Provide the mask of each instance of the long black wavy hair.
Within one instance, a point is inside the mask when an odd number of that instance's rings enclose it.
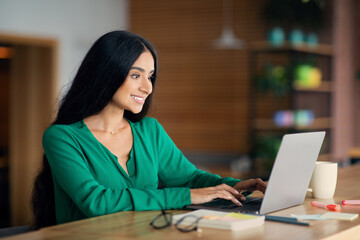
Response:
[[[52,124],[71,124],[79,121],[85,118],[100,112],[110,101],[117,90],[123,83],[129,71],[133,64],[143,52],[150,51],[154,59],[155,71],[151,80],[154,88],[157,75],[157,56],[154,47],[147,40],[135,34],[124,31],[114,31],[101,36],[91,47],[80,66],[69,90],[60,103],[60,105],[56,119]],[[31,200],[34,217],[33,228],[36,229],[57,224],[56,222],[54,188],[50,166],[45,154],[43,156],[43,165],[35,180]],[[152,100],[152,94],[148,96],[141,112],[134,114],[126,109],[123,116],[134,123],[144,118],[148,111]]]

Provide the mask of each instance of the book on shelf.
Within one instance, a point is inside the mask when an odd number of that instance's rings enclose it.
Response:
[[[183,214],[173,215],[173,223],[176,224],[180,219],[185,218],[180,223],[185,225],[194,223],[194,219],[202,218],[198,222],[198,227],[211,228],[230,230],[237,231],[244,230],[264,225],[265,217],[263,216],[252,215],[240,213],[233,213],[201,209],[197,210]]]

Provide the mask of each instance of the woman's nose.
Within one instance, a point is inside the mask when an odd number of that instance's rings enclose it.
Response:
[[[140,90],[148,94],[149,96],[152,92],[152,83],[149,79],[145,78],[144,79],[143,77],[141,86]]]

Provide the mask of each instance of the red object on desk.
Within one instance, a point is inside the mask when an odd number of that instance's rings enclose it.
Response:
[[[313,201],[311,203],[312,207],[313,206],[322,208],[331,210],[336,211],[340,210],[341,208],[342,207],[338,204],[327,204],[319,202]]]

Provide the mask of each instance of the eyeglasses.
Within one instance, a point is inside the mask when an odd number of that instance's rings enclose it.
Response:
[[[188,215],[183,217],[176,222],[174,226],[180,231],[183,232],[189,232],[198,230],[198,225],[199,221],[203,218],[192,215]],[[158,229],[162,229],[167,227],[171,225],[172,223],[172,213],[166,212],[162,210],[160,215],[157,216],[152,220],[150,224],[153,228]]]
[[[187,215],[178,220],[175,224],[175,226],[178,230],[182,232],[186,232],[197,231],[198,229],[198,224],[202,217],[198,217],[194,215]]]
[[[163,210],[161,210],[161,214],[157,216],[152,220],[150,224],[153,228],[158,229],[166,228],[172,224],[172,213],[166,212]]]

